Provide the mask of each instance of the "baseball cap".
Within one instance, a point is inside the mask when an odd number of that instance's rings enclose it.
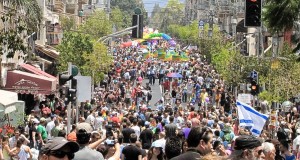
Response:
[[[93,131],[93,130],[92,126],[88,123],[85,122],[77,124],[76,129],[77,133],[79,130],[85,130],[85,132],[90,133],[94,132]]]
[[[50,151],[54,151],[62,149],[63,147],[67,145],[70,149],[72,153],[74,153],[78,151],[79,149],[79,145],[75,142],[73,142],[69,141],[62,137],[56,137],[50,140],[42,147],[41,151],[42,153],[46,153]]]
[[[237,150],[252,149],[258,147],[262,145],[261,141],[257,138],[253,136],[247,135],[243,135],[236,138],[235,142],[235,146],[234,149]]]
[[[43,116],[41,119],[40,117],[40,122],[45,122],[46,120]]]
[[[153,142],[152,145],[152,147],[161,147],[162,149],[162,144],[158,142]]]
[[[147,126],[151,125],[150,124],[149,120],[148,122],[147,120],[144,125]]]

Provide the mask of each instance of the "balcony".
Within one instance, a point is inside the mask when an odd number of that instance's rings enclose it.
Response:
[[[61,26],[58,24],[48,24],[47,28],[46,29],[46,37],[47,41],[46,44],[50,46],[54,46],[59,44],[61,42],[63,33],[62,34]]]
[[[61,13],[64,12],[64,4],[62,0],[55,0],[53,10],[55,12]]]

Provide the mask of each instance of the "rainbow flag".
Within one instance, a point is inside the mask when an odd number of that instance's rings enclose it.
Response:
[[[147,59],[151,57],[151,54],[149,53],[144,53],[143,56],[144,59]]]
[[[153,58],[157,58],[158,56],[158,52],[156,51],[152,53]]]
[[[181,60],[181,56],[179,55],[172,55],[172,61],[180,61]]]
[[[166,54],[166,57],[165,55],[164,61],[172,61],[172,54],[168,54],[170,53]]]
[[[188,57],[189,56],[184,53],[181,53],[180,60],[181,61],[189,61],[191,59]]]
[[[164,53],[162,54],[158,54],[158,58],[161,59],[165,59],[166,54]]]

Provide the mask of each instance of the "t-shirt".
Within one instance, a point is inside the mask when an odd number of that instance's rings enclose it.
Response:
[[[74,157],[73,160],[104,160],[104,158],[102,154],[101,153],[86,146],[81,148],[80,149],[80,150],[76,152]]]
[[[127,160],[138,160],[138,156],[141,155],[142,155],[142,150],[136,146],[132,145],[127,145],[129,146],[124,147],[122,151],[122,155],[123,153],[125,158]]]
[[[132,126],[131,128],[133,129],[138,138],[139,138],[141,130],[140,131],[140,127],[136,126]]]
[[[38,125],[37,129],[37,133],[41,133],[42,139],[45,140],[47,139],[47,132],[45,127],[41,125]]]
[[[151,141],[153,137],[153,133],[150,129],[146,129],[142,131],[140,135],[140,139],[142,143],[142,148],[145,149],[149,149],[151,146]]]
[[[125,128],[122,130],[123,138],[124,142],[122,143],[131,143],[129,142],[130,134],[135,133],[135,132],[133,129],[129,128]]]
[[[297,145],[299,145],[300,146],[300,135],[298,135],[293,141],[293,150],[296,150]],[[300,147],[298,148],[300,149]]]

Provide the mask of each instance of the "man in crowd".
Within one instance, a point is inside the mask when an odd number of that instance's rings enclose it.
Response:
[[[173,158],[172,160],[184,160],[182,159],[195,160],[200,159],[207,154],[212,152],[212,145],[213,135],[212,131],[207,128],[202,128],[198,126],[196,127],[192,127],[192,128],[188,136],[187,142],[188,146],[188,148],[187,152],[182,154],[178,156]]]
[[[137,137],[138,136],[134,133],[130,135],[130,144],[124,147],[122,151],[122,160],[142,160],[142,150],[138,147],[136,145]]]
[[[232,154],[231,154],[229,158],[232,160],[242,160],[240,159],[252,160],[262,158],[264,158],[264,155],[261,141],[259,141],[259,139],[253,136],[249,135],[244,135],[237,137],[235,141],[234,150]]]
[[[79,149],[79,145],[75,142],[71,142],[62,137],[56,137],[48,141],[42,148],[39,153],[39,160],[72,160],[74,157],[74,153],[78,151]]]
[[[75,153],[74,160],[104,160],[103,155],[99,152],[90,148],[88,145],[91,137],[91,132],[92,134],[93,130],[92,126],[88,123],[84,122],[85,123],[81,123],[77,124],[76,128],[76,132],[77,142],[80,146],[80,147],[79,151]]]

